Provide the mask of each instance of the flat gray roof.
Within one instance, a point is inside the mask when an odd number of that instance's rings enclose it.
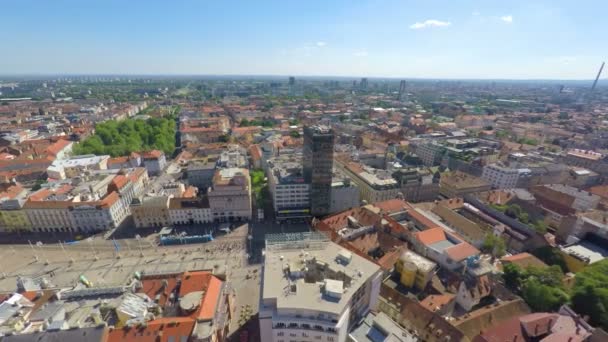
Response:
[[[296,248],[292,249],[266,250],[264,269],[264,280],[262,292],[262,298],[265,303],[271,302],[276,299],[276,309],[301,309],[326,312],[338,315],[342,313],[355,291],[363,285],[370,277],[380,270],[379,266],[351,252],[351,259],[349,263],[338,262],[338,256],[344,248],[332,242],[327,242],[320,248],[303,250]],[[306,283],[303,278],[291,278],[283,272],[286,265],[299,265],[314,259],[318,263],[322,263],[333,272],[340,272],[350,279],[350,283],[339,299],[330,298],[322,292],[321,279],[316,283]],[[295,292],[291,290],[295,284]]]
[[[602,260],[608,256],[608,250],[600,246],[595,244],[588,241],[581,241],[581,242],[574,244],[564,248],[564,250],[570,254],[581,256],[589,259],[589,263],[594,263]]]
[[[450,241],[446,239],[432,244],[429,247],[433,249],[438,251],[442,251],[453,246],[455,246],[455,244]]]

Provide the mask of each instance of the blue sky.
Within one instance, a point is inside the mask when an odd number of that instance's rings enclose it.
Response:
[[[0,74],[110,73],[115,74],[212,74],[317,75],[426,78],[592,79],[603,59],[608,59],[608,1],[516,0],[429,0],[425,1],[387,0],[368,1],[352,0],[211,1],[71,0],[5,0],[0,2],[0,32],[3,42],[0,51]]]

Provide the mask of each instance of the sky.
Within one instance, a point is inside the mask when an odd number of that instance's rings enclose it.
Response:
[[[0,74],[94,74],[267,75],[485,79],[593,79],[603,59],[608,59],[608,1],[604,0],[425,0],[278,0],[223,0],[171,1],[141,0],[0,0]]]

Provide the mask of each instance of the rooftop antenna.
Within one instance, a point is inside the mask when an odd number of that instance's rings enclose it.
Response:
[[[596,87],[597,84],[600,77],[605,64],[605,62],[602,62],[601,66],[598,72],[591,89],[591,92],[593,92]]]

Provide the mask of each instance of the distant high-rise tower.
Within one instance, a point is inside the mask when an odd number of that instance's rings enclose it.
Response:
[[[332,172],[333,166],[334,133],[330,126],[314,125],[316,126],[304,126],[303,164],[304,181],[310,184],[310,191],[311,213],[314,216],[321,216],[329,213],[331,202]]]
[[[399,95],[398,100],[401,101],[406,101],[407,99],[406,85],[406,81],[405,80],[401,80],[399,90]]]
[[[289,86],[291,86],[295,85],[295,77],[291,76],[289,78]]]
[[[362,78],[360,82],[360,88],[363,89],[367,89],[368,85],[368,81],[367,78]]]

